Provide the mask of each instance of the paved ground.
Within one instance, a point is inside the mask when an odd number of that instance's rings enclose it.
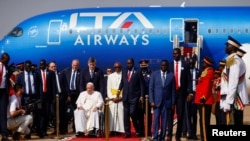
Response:
[[[57,141],[62,139],[65,138],[74,136],[74,134],[72,130],[70,130],[68,134],[64,135],[58,135],[60,136],[52,135],[51,134],[53,131],[53,129],[49,129],[48,132],[49,136],[47,136],[43,139],[40,139],[38,136],[34,135],[36,134],[32,135],[32,139],[29,141]],[[244,112],[244,124],[249,125],[250,125],[250,104],[246,106]],[[215,124],[215,118],[213,114],[211,117],[211,124]],[[199,138],[199,126],[197,126],[197,134]],[[186,139],[184,138],[180,139],[183,141],[186,141]],[[175,132],[176,128],[176,126],[175,126],[173,131]],[[69,125],[69,129],[71,129],[71,125]],[[193,140],[188,140],[191,141]],[[198,123],[197,125],[199,125]],[[11,137],[10,138],[11,140]]]

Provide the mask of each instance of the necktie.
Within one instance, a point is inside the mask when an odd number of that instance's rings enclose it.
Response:
[[[165,76],[165,72],[163,72],[162,75],[162,84],[163,88],[165,84],[165,78],[166,80]]]
[[[91,69],[90,74],[92,80],[93,77],[93,71]]]
[[[128,71],[127,77],[128,83],[130,80],[131,71]]]
[[[46,74],[45,69],[43,72],[42,70],[43,76],[43,92],[47,92],[46,79]]]
[[[70,88],[71,86],[71,90],[75,90],[75,84],[74,86],[75,82],[75,70],[72,75],[71,83]]]
[[[29,94],[32,94],[32,88],[31,83],[30,72],[28,72],[28,86],[29,92],[28,90]]]
[[[176,85],[176,89],[177,91],[179,87],[178,80],[179,80],[178,76],[179,78],[178,73],[178,63],[176,61],[175,72],[175,77]]]

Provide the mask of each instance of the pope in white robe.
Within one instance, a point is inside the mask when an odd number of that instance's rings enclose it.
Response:
[[[122,96],[122,92],[117,92],[121,81],[122,76],[121,69],[121,64],[118,62],[114,64],[115,71],[111,74],[108,76],[107,87],[107,95],[109,99],[109,112],[110,110],[109,121],[110,131],[116,131],[114,132],[124,133],[124,116],[123,109]],[[117,94],[119,93],[119,95]]]
[[[81,132],[82,132],[86,134],[95,128],[97,131],[99,128],[99,113],[104,103],[103,100],[101,93],[97,91],[94,91],[94,84],[90,82],[88,82],[86,87],[86,91],[81,92],[76,102],[77,107],[75,111],[74,110],[74,114],[75,120],[74,118],[76,133]]]

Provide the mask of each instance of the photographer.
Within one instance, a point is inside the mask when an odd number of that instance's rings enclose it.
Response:
[[[23,91],[22,85],[20,84],[16,84],[14,87],[15,94],[11,95],[9,99],[9,103],[7,111],[7,129],[15,132],[13,135],[13,140],[20,140],[21,138],[21,134],[25,134],[25,138],[28,139],[30,139],[30,131],[29,126],[33,123],[33,119],[31,115],[26,114],[26,110],[22,109],[21,102],[21,98]]]

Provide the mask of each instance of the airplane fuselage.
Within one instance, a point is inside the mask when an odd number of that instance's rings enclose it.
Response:
[[[127,58],[133,57],[137,63],[140,59],[149,59],[152,69],[159,69],[159,60],[164,59],[172,60],[172,49],[175,47],[200,47],[199,54],[201,59],[204,55],[211,56],[217,62],[223,59],[226,55],[224,50],[228,35],[232,36],[237,39],[242,43],[249,44],[250,24],[250,17],[246,14],[250,12],[250,7],[152,7],[120,8],[93,8],[66,10],[47,13],[35,16],[20,23],[12,33],[5,37],[1,42],[2,52],[8,52],[11,56],[11,62],[18,63],[29,59],[38,64],[40,59],[44,58],[49,61],[56,61],[60,70],[70,66],[72,59],[76,58],[80,59],[81,67],[86,67],[88,57],[95,57],[97,60],[97,65],[102,68],[112,67],[115,61],[125,62]],[[197,40],[190,42],[190,29],[193,24],[197,29]]]

